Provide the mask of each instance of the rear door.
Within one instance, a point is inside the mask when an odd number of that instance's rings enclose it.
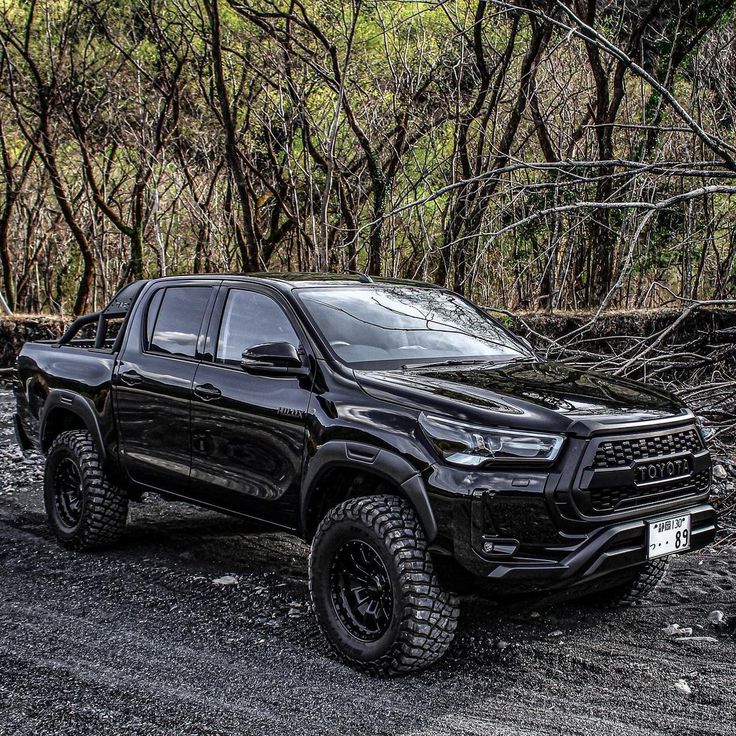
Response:
[[[198,282],[162,282],[147,294],[142,314],[132,321],[113,381],[123,467],[130,478],[140,485],[187,494],[191,456],[190,413],[193,380],[204,349],[204,328],[214,303],[218,282]]]
[[[208,334],[213,351],[212,361],[199,363],[195,374],[192,407],[192,447],[191,492],[198,500],[293,527],[305,440],[305,423],[311,395],[311,376],[267,376],[248,373],[240,368],[241,355],[246,348],[269,342],[289,342],[299,348],[304,344],[304,336],[288,306],[266,290],[255,287],[222,286]]]

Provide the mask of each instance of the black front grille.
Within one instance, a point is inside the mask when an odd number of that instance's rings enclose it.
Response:
[[[657,500],[666,500],[694,494],[699,495],[706,492],[710,485],[710,471],[701,471],[692,478],[646,488],[642,488],[635,486],[623,486],[608,488],[594,489],[589,492],[591,506],[593,510],[599,513],[611,512],[622,509]]]
[[[659,502],[705,494],[709,489],[711,477],[710,465],[706,458],[707,450],[697,429],[692,426],[683,428],[664,430],[638,435],[600,438],[592,441],[581,467],[576,497],[582,511],[596,515],[605,515]],[[691,475],[669,478],[663,477],[658,481],[637,484],[638,469],[651,463],[660,464],[670,458],[683,458],[693,471]]]
[[[593,465],[594,468],[603,468],[626,467],[636,460],[674,455],[684,452],[700,452],[703,448],[703,442],[695,429],[686,429],[657,436],[609,440],[601,442],[596,452]]]

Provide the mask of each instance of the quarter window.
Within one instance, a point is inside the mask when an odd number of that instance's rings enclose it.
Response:
[[[150,304],[147,322],[149,338],[149,351],[191,358],[196,356],[196,347],[205,311],[210,297],[211,287],[170,287],[153,296]]]
[[[146,342],[150,347],[153,335],[153,331],[160,307],[162,298],[166,291],[166,289],[158,289],[149,302],[148,306],[146,324]]]
[[[287,342],[299,346],[299,339],[287,316],[278,304],[271,298],[259,292],[235,289],[229,292],[223,314],[218,340],[216,362],[231,365],[239,365],[243,351],[256,345],[273,342]]]

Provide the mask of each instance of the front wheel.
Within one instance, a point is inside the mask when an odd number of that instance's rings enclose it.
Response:
[[[459,610],[457,597],[442,588],[435,573],[423,530],[411,506],[405,500],[392,496],[374,496],[349,500],[332,509],[321,522],[313,540],[309,564],[310,590],[318,622],[326,638],[339,655],[354,668],[374,674],[396,675],[424,668],[442,657],[451,644],[457,624]]]
[[[588,601],[601,608],[622,608],[640,605],[650,595],[665,576],[669,566],[669,557],[661,557],[650,561],[636,568],[628,579],[612,588],[587,596]]]
[[[44,500],[49,523],[59,542],[66,547],[77,550],[91,549],[113,543],[120,537],[126,523],[128,506],[127,496],[108,480],[92,436],[87,431],[76,430],[61,432],[54,440],[47,454],[44,479]]]

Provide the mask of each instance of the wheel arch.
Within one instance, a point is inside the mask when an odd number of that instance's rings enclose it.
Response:
[[[72,392],[56,389],[51,391],[46,401],[40,420],[39,430],[41,451],[46,453],[57,435],[64,431],[77,429],[86,430],[91,434],[103,464],[108,459],[98,419],[94,410],[87,401],[81,396]]]
[[[348,498],[372,495],[376,494],[376,486],[372,481],[379,481],[379,486],[387,492],[405,498],[412,506],[419,519],[429,543],[437,536],[437,526],[421,474],[410,462],[396,453],[367,444],[354,442],[331,441],[323,445],[309,461],[302,485],[299,509],[299,532],[307,541],[311,539],[321,519],[329,508]]]

